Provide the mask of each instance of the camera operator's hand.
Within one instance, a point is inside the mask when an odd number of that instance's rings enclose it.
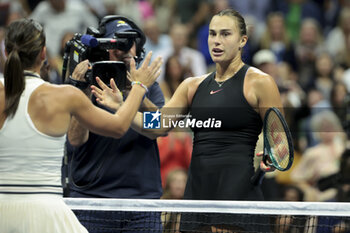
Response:
[[[159,76],[161,71],[160,69],[162,62],[162,61],[161,57],[157,57],[154,61],[150,63],[152,52],[149,52],[146,57],[144,61],[139,69],[136,69],[135,59],[131,59],[130,66],[130,76],[129,76],[131,81],[137,81],[141,82],[144,86],[150,87],[155,81]]]
[[[79,81],[83,81],[86,82],[85,78],[84,78],[86,73],[91,67],[89,61],[90,60],[85,60],[81,62],[75,67],[75,68],[72,74],[72,78]]]
[[[110,88],[98,77],[96,77],[96,80],[101,89],[98,87],[94,85],[91,86],[93,96],[94,95],[95,96],[98,103],[112,110],[118,110],[121,105],[123,102],[123,97],[120,91],[115,83],[114,79],[110,79],[110,84],[111,88]]]

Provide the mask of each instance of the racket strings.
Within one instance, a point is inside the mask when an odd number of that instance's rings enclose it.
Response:
[[[289,164],[289,160],[290,152],[289,148],[287,135],[285,130],[286,130],[283,125],[277,114],[273,112],[271,112],[268,117],[267,122],[266,129],[265,127],[267,139],[272,153],[272,158],[270,158],[276,161],[273,161],[278,167],[282,169],[286,169],[287,168]]]

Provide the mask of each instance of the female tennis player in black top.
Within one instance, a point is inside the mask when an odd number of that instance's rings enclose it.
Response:
[[[226,9],[213,16],[209,26],[208,44],[212,59],[216,64],[216,72],[198,77],[189,78],[182,82],[170,100],[160,111],[163,118],[167,118],[164,122],[175,122],[179,120],[176,116],[190,114],[195,122],[208,120],[210,127],[198,127],[201,124],[193,124],[197,127],[192,127],[194,135],[192,159],[184,197],[185,199],[206,200],[264,200],[260,188],[251,184],[250,179],[254,173],[253,159],[255,146],[262,127],[262,123],[266,110],[270,107],[282,108],[279,91],[275,82],[272,77],[255,68],[244,64],[241,58],[242,49],[248,40],[244,18],[236,10]],[[100,103],[112,108],[118,108],[118,104],[113,100],[112,92],[117,93],[115,85],[111,90],[103,84],[102,90],[94,87],[94,92]],[[142,114],[138,112],[133,124],[133,128],[150,137],[156,137],[165,134],[170,128],[164,128],[152,130],[146,130],[142,128]],[[273,170],[261,162],[260,166],[264,171]]]

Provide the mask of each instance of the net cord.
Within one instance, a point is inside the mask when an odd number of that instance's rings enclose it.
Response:
[[[222,213],[245,214],[258,214],[281,215],[298,215],[321,216],[350,216],[350,203],[330,202],[287,202],[271,201],[267,202],[259,201],[222,201],[176,200],[140,199],[116,199],[94,198],[64,198],[65,203],[73,210],[85,210],[118,211],[158,212],[176,212],[209,213]]]

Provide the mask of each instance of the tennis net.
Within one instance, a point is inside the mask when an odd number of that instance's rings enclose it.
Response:
[[[87,228],[89,232],[109,233],[120,232],[253,232],[294,233],[298,232],[303,233],[350,233],[350,203],[330,202],[272,202],[250,201],[205,201],[183,200],[156,200],[134,199],[103,199],[65,198],[65,201],[75,213],[83,225]]]

